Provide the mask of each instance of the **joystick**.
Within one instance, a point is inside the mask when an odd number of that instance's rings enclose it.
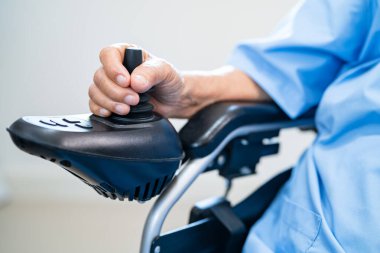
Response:
[[[157,113],[153,112],[153,107],[149,102],[149,96],[146,92],[140,95],[140,101],[138,105],[132,107],[128,115],[122,116],[114,114],[107,118],[89,114],[57,116],[28,116],[20,118],[11,125],[8,130],[15,145],[26,152],[57,164],[90,186],[103,196],[113,199],[146,201],[159,194],[172,179],[183,158],[183,150],[179,136],[169,121]],[[123,64],[131,74],[135,67],[142,63],[142,51],[138,49],[126,49]]]
[[[123,124],[139,123],[152,121],[156,120],[153,111],[154,107],[149,101],[150,97],[149,93],[154,89],[150,89],[150,90],[144,93],[139,93],[140,99],[139,103],[135,106],[130,106],[130,112],[126,115],[118,115],[113,113],[110,117],[110,120],[116,123]],[[124,55],[123,64],[130,74],[132,74],[133,70],[143,62],[143,55],[141,49],[133,48],[127,48]]]

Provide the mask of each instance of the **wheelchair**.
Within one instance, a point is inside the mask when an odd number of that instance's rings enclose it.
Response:
[[[199,176],[206,172],[216,170],[228,183],[227,192],[235,178],[254,174],[256,166],[262,157],[278,153],[279,149],[278,136],[281,129],[290,128],[299,128],[305,130],[314,130],[314,108],[297,119],[291,120],[276,104],[235,101],[224,101],[207,106],[195,114],[180,131],[176,132],[168,120],[152,111],[148,94],[141,94],[139,104],[126,116],[113,115],[107,119],[91,115],[72,115],[45,117],[33,116],[23,117],[14,122],[8,129],[14,143],[22,150],[57,164],[91,187],[102,196],[113,199],[146,202],[158,196],[146,220],[141,241],[140,253],[188,253],[192,252],[211,253],[232,253],[241,251],[249,229],[263,214],[292,173],[290,169],[278,174],[238,204],[232,206],[226,197],[216,197],[196,203],[191,210],[188,225],[162,235],[161,230],[168,213]],[[128,51],[125,56],[136,67],[141,60],[135,58],[134,52]],[[125,63],[130,73],[134,68]]]

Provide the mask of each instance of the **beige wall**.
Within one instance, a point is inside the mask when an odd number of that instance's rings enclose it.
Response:
[[[0,0],[0,197],[8,188],[12,202],[0,210],[0,252],[100,252],[109,248],[111,252],[135,252],[143,220],[151,204],[141,205],[104,200],[76,179],[56,166],[21,152],[15,148],[4,129],[21,115],[50,115],[88,112],[87,103],[87,88],[98,65],[98,52],[103,46],[117,42],[131,42],[142,46],[159,56],[167,59],[180,69],[210,69],[223,65],[236,42],[242,39],[264,36],[270,32],[281,17],[295,4],[296,0],[275,1],[243,0],[227,1],[215,0],[177,1],[163,0],[115,1],[95,0],[87,1],[61,0],[57,1],[41,0],[28,1],[12,0]],[[285,144],[280,156],[273,159],[266,159],[260,166],[260,176],[239,180],[232,194],[234,202],[250,191],[258,182],[277,170],[293,164],[300,153],[313,138],[313,134],[300,134],[296,131],[287,131],[281,137]],[[187,210],[195,200],[223,192],[223,182],[213,173],[199,180],[171,216],[172,220],[168,227],[184,224]]]

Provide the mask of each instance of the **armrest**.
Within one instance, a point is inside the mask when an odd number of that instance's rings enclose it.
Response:
[[[294,120],[290,119],[279,107],[271,103],[235,102],[219,102],[206,107],[194,115],[179,133],[185,152],[188,157],[195,158],[203,157],[209,154],[232,132],[240,128],[248,126],[257,126],[257,128],[252,127],[252,132],[261,131],[278,130],[284,128],[291,127],[312,128],[314,125],[314,120],[315,108],[314,108],[301,117]]]

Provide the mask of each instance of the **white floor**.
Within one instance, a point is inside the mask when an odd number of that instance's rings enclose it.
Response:
[[[71,177],[72,183],[66,183],[69,187],[73,188],[83,196],[89,194],[88,200],[81,201],[78,197],[73,196],[71,201],[67,198],[54,198],[28,199],[24,198],[22,192],[15,192],[11,203],[0,209],[0,252],[4,253],[35,252],[41,253],[62,252],[80,253],[87,252],[98,253],[111,252],[115,253],[122,252],[138,252],[138,248],[144,220],[153,201],[143,204],[108,200],[98,196],[92,189]],[[178,204],[170,215],[166,224],[164,230],[172,229],[185,224],[188,217],[188,212],[192,204],[198,200],[222,193],[224,183],[214,172],[197,181],[190,193],[186,194],[185,199]],[[242,183],[247,185],[246,195],[249,189],[254,189],[253,184],[258,184],[258,179],[244,179]],[[20,181],[16,183],[23,189],[32,189],[35,182]],[[54,194],[55,189],[47,185],[42,185],[40,189],[53,189],[49,194]],[[59,190],[55,193],[60,196]],[[214,186],[211,190],[209,184]],[[56,187],[60,187],[59,181]],[[233,191],[233,195],[238,194]]]

